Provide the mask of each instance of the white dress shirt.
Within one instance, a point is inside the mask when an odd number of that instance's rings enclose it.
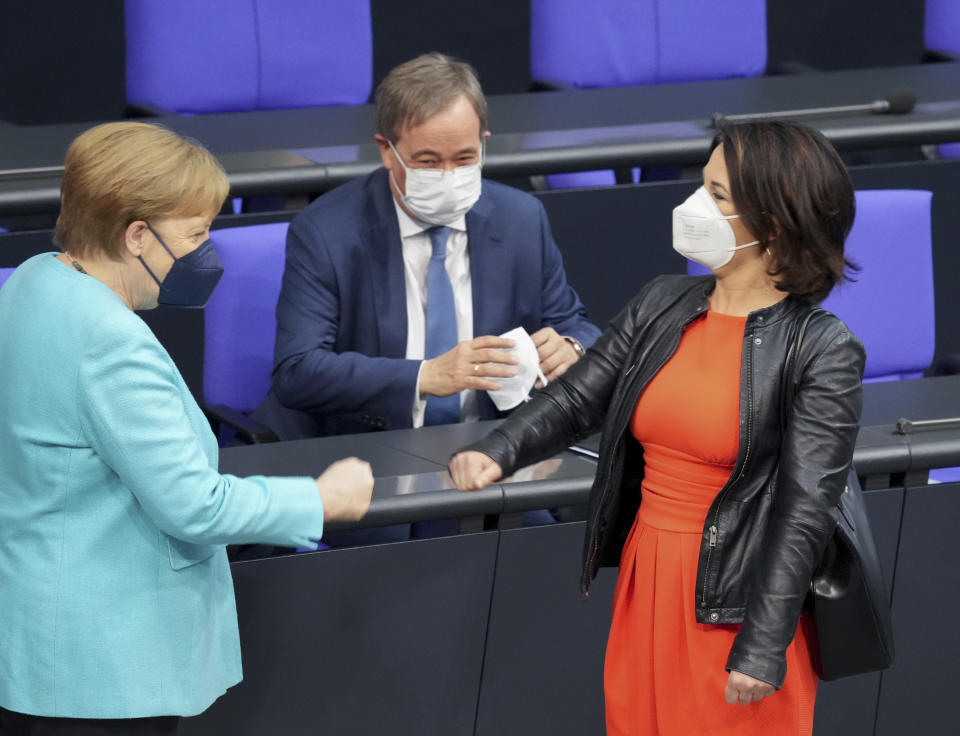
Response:
[[[408,215],[394,198],[401,236],[404,267],[407,313],[407,334],[406,359],[423,361],[425,357],[427,281],[432,245],[427,230],[435,226],[414,219]],[[458,341],[472,340],[473,336],[473,319],[472,288],[465,216],[448,225],[451,231],[447,243],[445,266],[452,286],[456,315]],[[475,392],[467,390],[460,393],[461,421],[476,421],[480,419]],[[426,397],[421,398],[418,374],[412,413],[413,427],[423,427]]]

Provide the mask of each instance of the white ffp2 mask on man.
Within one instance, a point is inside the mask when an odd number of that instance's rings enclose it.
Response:
[[[499,336],[514,341],[515,347],[501,350],[510,354],[517,359],[516,373],[513,377],[493,379],[500,383],[501,389],[487,392],[499,411],[511,410],[529,398],[529,394],[538,378],[546,385],[548,381],[540,369],[539,355],[533,340],[523,327],[518,327]]]
[[[480,197],[482,185],[481,176],[482,154],[478,163],[469,165],[459,166],[449,171],[431,168],[411,168],[407,166],[392,143],[387,141],[398,162],[405,170],[405,193],[401,197],[401,201],[416,218],[427,223],[444,226],[451,224],[468,212]],[[394,178],[394,185],[399,193],[399,188]]]

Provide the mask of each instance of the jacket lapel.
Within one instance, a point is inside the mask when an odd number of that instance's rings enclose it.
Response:
[[[372,175],[369,181],[371,208],[370,227],[364,234],[365,246],[369,255],[371,290],[374,300],[381,356],[392,358],[404,358],[406,354],[407,326],[406,296],[402,246],[397,218],[386,170],[380,169]]]
[[[466,216],[471,278],[473,313],[473,333],[475,337],[491,334],[499,334],[499,327],[503,322],[503,310],[509,307],[508,301],[501,296],[512,292],[512,280],[516,277],[506,258],[502,224],[495,219],[495,209],[489,197],[482,196]]]

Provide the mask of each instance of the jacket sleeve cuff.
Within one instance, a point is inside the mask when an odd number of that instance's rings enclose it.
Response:
[[[491,458],[500,466],[503,477],[511,476],[516,470],[517,455],[515,447],[507,440],[507,436],[496,428],[483,439],[461,448],[456,452],[475,451],[480,452]]]
[[[421,428],[424,424],[426,402],[426,397],[422,396],[420,392],[420,380],[423,366],[425,361],[421,361],[419,365],[414,392],[411,416],[412,424],[412,428]]]
[[[786,662],[784,657],[769,661],[761,661],[757,659],[736,651],[736,647],[731,651],[726,664],[727,671],[735,670],[749,676],[768,683],[778,690],[782,688],[786,673]]]
[[[324,508],[315,480],[309,477],[250,476],[240,481],[268,488],[269,502],[252,524],[260,528],[248,537],[250,541],[294,547],[311,547],[323,537],[324,520]],[[222,476],[237,481],[233,476]]]

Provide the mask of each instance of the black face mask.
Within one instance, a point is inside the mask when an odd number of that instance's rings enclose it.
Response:
[[[138,257],[145,268],[160,288],[158,303],[162,305],[189,308],[201,308],[205,307],[224,272],[223,266],[209,239],[205,240],[198,248],[178,259],[153,228],[148,225],[151,232],[175,261],[162,283],[146,264],[142,257]]]

